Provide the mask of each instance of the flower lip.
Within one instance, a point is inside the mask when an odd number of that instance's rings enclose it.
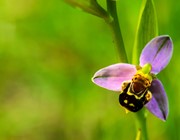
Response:
[[[162,35],[164,36],[159,36],[151,40],[145,47],[142,51],[140,58],[140,66],[142,66],[146,64],[146,63],[150,63],[152,67],[151,73],[156,74],[158,73],[166,67],[170,60],[172,56],[173,50],[173,45],[172,41],[170,37],[166,35]]]

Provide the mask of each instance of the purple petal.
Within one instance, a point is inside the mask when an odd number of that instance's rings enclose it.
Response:
[[[102,69],[101,69],[95,73],[92,79],[93,82],[98,85],[109,90],[117,91],[121,91],[121,86],[122,82],[129,80],[131,80],[132,76],[136,73],[136,66],[134,65],[122,63],[117,64],[111,65]]]
[[[153,80],[152,84],[149,90],[150,90],[152,94],[152,98],[146,105],[147,109],[153,114],[162,120],[166,120],[168,115],[168,101],[166,93],[162,84],[158,79],[154,80]]]
[[[151,72],[155,74],[159,73],[160,71],[166,67],[170,60],[172,56],[173,48],[173,44],[171,38],[168,36],[158,36],[150,41],[145,47],[142,52],[140,58],[140,66],[142,66],[146,64],[146,63],[150,63],[152,65],[152,69]]]

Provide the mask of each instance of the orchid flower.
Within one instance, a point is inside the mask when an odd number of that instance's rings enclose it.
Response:
[[[119,97],[119,101],[122,106],[126,109],[133,112],[137,112],[138,111],[145,106],[151,113],[162,120],[166,120],[169,112],[168,105],[168,99],[164,88],[162,82],[155,76],[166,67],[170,60],[172,56],[173,49],[173,45],[172,41],[170,37],[166,35],[162,36],[159,36],[152,39],[145,47],[142,51],[139,61],[140,61],[139,66],[131,64],[123,63],[114,64],[107,67],[101,69],[94,74],[92,81],[99,86],[105,88],[109,90],[116,91],[120,93]]]

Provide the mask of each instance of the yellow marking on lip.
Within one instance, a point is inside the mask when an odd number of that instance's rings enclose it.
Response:
[[[128,100],[124,100],[124,103],[127,104],[128,102]]]
[[[150,91],[148,91],[145,97],[146,97],[147,101],[149,101],[152,97],[152,95]]]
[[[128,95],[132,95],[137,99],[141,99],[144,95],[146,91],[140,96],[140,97],[134,94],[135,93],[127,92]]]
[[[136,106],[132,103],[131,103],[128,105],[134,107]]]

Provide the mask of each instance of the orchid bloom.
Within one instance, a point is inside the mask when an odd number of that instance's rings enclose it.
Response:
[[[139,111],[144,106],[154,115],[162,120],[166,120],[169,113],[167,96],[161,81],[155,76],[166,67],[170,60],[172,56],[173,49],[173,45],[172,41],[170,37],[166,35],[156,37],[149,42],[142,51],[141,55],[139,60],[140,62],[139,66],[134,65],[125,63],[120,63],[111,65],[100,70],[95,73],[92,79],[93,82],[99,86],[105,88],[109,90],[116,91],[120,93],[119,97],[119,101],[121,105],[125,108],[130,111],[135,112]]]

